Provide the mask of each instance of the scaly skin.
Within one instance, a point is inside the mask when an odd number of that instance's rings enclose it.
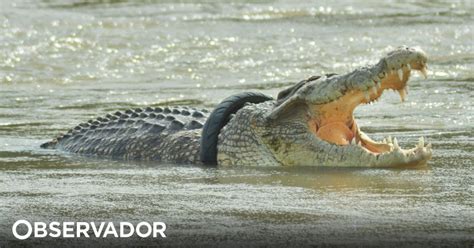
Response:
[[[85,123],[82,123],[68,131],[65,135],[61,135],[49,142],[42,145],[43,148],[56,148],[70,152],[93,156],[115,158],[127,160],[140,160],[190,164],[199,163],[199,145],[203,123],[208,116],[208,110],[197,110],[193,108],[183,107],[163,108],[159,107],[155,108],[148,107],[127,110],[122,112],[116,112]]]
[[[372,102],[380,97],[385,89],[399,90],[402,100],[406,97],[406,85],[412,70],[419,70],[426,76],[425,66],[427,58],[424,52],[418,49],[402,47],[391,52],[374,66],[358,69],[345,75],[326,77],[307,81],[282,100],[272,104],[266,103],[241,109],[220,133],[218,161],[220,165],[255,164],[264,165],[277,163],[283,165],[374,167],[390,167],[425,165],[431,157],[431,144],[425,147],[423,137],[415,148],[406,150],[400,148],[396,139],[383,142],[375,142],[360,130],[353,116],[353,111],[359,104]]]
[[[425,164],[432,157],[431,144],[425,146],[422,137],[415,148],[405,150],[399,147],[397,140],[389,138],[383,142],[375,142],[360,130],[353,116],[353,111],[358,105],[372,102],[378,99],[386,89],[398,90],[403,101],[406,96],[406,86],[412,70],[418,70],[426,76],[425,66],[427,61],[425,53],[419,49],[401,47],[388,54],[375,65],[359,69],[343,75],[330,75],[326,77],[312,77],[281,93],[279,99],[257,104],[249,104],[240,109],[219,134],[218,145],[218,164],[222,166],[245,165],[257,166],[294,165],[321,166],[376,167],[415,166]],[[66,135],[47,143],[43,147],[58,148],[68,151],[83,154],[141,160],[156,160],[165,162],[199,164],[199,147],[202,123],[207,117],[206,113],[182,108],[176,109],[167,109],[166,115],[156,117],[165,110],[148,108],[130,112],[125,116],[121,113],[100,118],[93,126],[82,124],[75,128]]]

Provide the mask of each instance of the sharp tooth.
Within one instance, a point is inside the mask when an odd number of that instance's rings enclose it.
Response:
[[[411,70],[411,66],[412,65],[408,64],[406,65],[409,70]]]
[[[376,87],[372,87],[372,90],[373,94],[377,95],[378,92]],[[376,83],[376,85],[377,85],[377,84]]]
[[[358,146],[362,146],[360,139],[357,144]]]
[[[403,79],[403,69],[400,68],[398,71],[398,76],[401,82]]]
[[[374,86],[374,88],[378,91],[381,87],[381,80],[373,80],[375,88]]]
[[[418,143],[418,147],[421,148],[425,147],[424,146],[424,138],[422,135],[419,139]]]
[[[393,144],[395,149],[399,149],[401,147],[399,147],[397,138],[395,137],[393,140]]]
[[[425,67],[422,67],[419,72],[424,78],[425,79],[427,79],[427,72]]]
[[[382,142],[386,144],[387,144],[387,140],[384,138]]]
[[[393,137],[389,136],[387,138],[388,143],[391,144],[392,142],[392,138]]]
[[[400,96],[402,102],[404,102],[406,98],[407,93],[405,89],[404,88],[399,90],[398,91],[398,92]]]
[[[364,92],[366,101],[369,102],[370,100],[369,92],[367,91]]]
[[[426,147],[427,149],[431,149],[432,148],[432,144],[430,143],[428,143]]]
[[[350,145],[355,145],[356,143],[355,139],[356,140],[357,139],[353,138],[350,143],[352,144]]]

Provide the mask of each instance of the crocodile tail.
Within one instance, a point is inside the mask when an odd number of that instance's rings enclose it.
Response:
[[[56,148],[57,143],[58,145],[58,140],[56,139],[53,140],[42,144],[41,143],[40,147],[46,149],[52,149]]]

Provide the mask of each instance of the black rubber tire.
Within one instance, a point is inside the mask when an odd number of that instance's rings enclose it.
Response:
[[[243,92],[229,97],[225,99],[220,103],[219,103],[210,115],[203,126],[200,147],[200,160],[206,165],[217,165],[217,145],[219,132],[228,122],[230,118],[230,115],[235,113],[247,103],[261,103],[269,100],[273,100],[273,98],[264,94],[256,92]]]

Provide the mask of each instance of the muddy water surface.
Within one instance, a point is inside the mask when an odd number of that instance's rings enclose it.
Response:
[[[21,218],[33,221],[163,221],[167,223],[169,239],[159,240],[93,241],[149,244],[155,242],[169,244],[260,245],[269,243],[283,246],[290,244],[346,244],[357,242],[395,245],[403,239],[413,245],[454,243],[467,246],[473,242],[474,219],[473,206],[473,144],[474,50],[473,45],[474,7],[470,1],[341,1],[236,1],[230,2],[196,1],[42,1],[2,1],[0,5],[0,246],[12,240],[10,229],[13,222]],[[402,146],[413,146],[421,134],[433,144],[434,156],[426,168],[397,170],[384,169],[252,168],[217,169],[200,167],[91,159],[38,148],[41,143],[83,121],[119,109],[148,106],[185,105],[211,108],[226,96],[243,91],[259,91],[272,95],[295,82],[313,75],[332,72],[341,73],[375,62],[382,54],[399,45],[420,46],[429,54],[429,80],[414,76],[410,83],[408,101],[401,103],[397,94],[388,91],[379,103],[358,108],[355,114],[362,129],[378,140],[388,135],[397,137]]]

